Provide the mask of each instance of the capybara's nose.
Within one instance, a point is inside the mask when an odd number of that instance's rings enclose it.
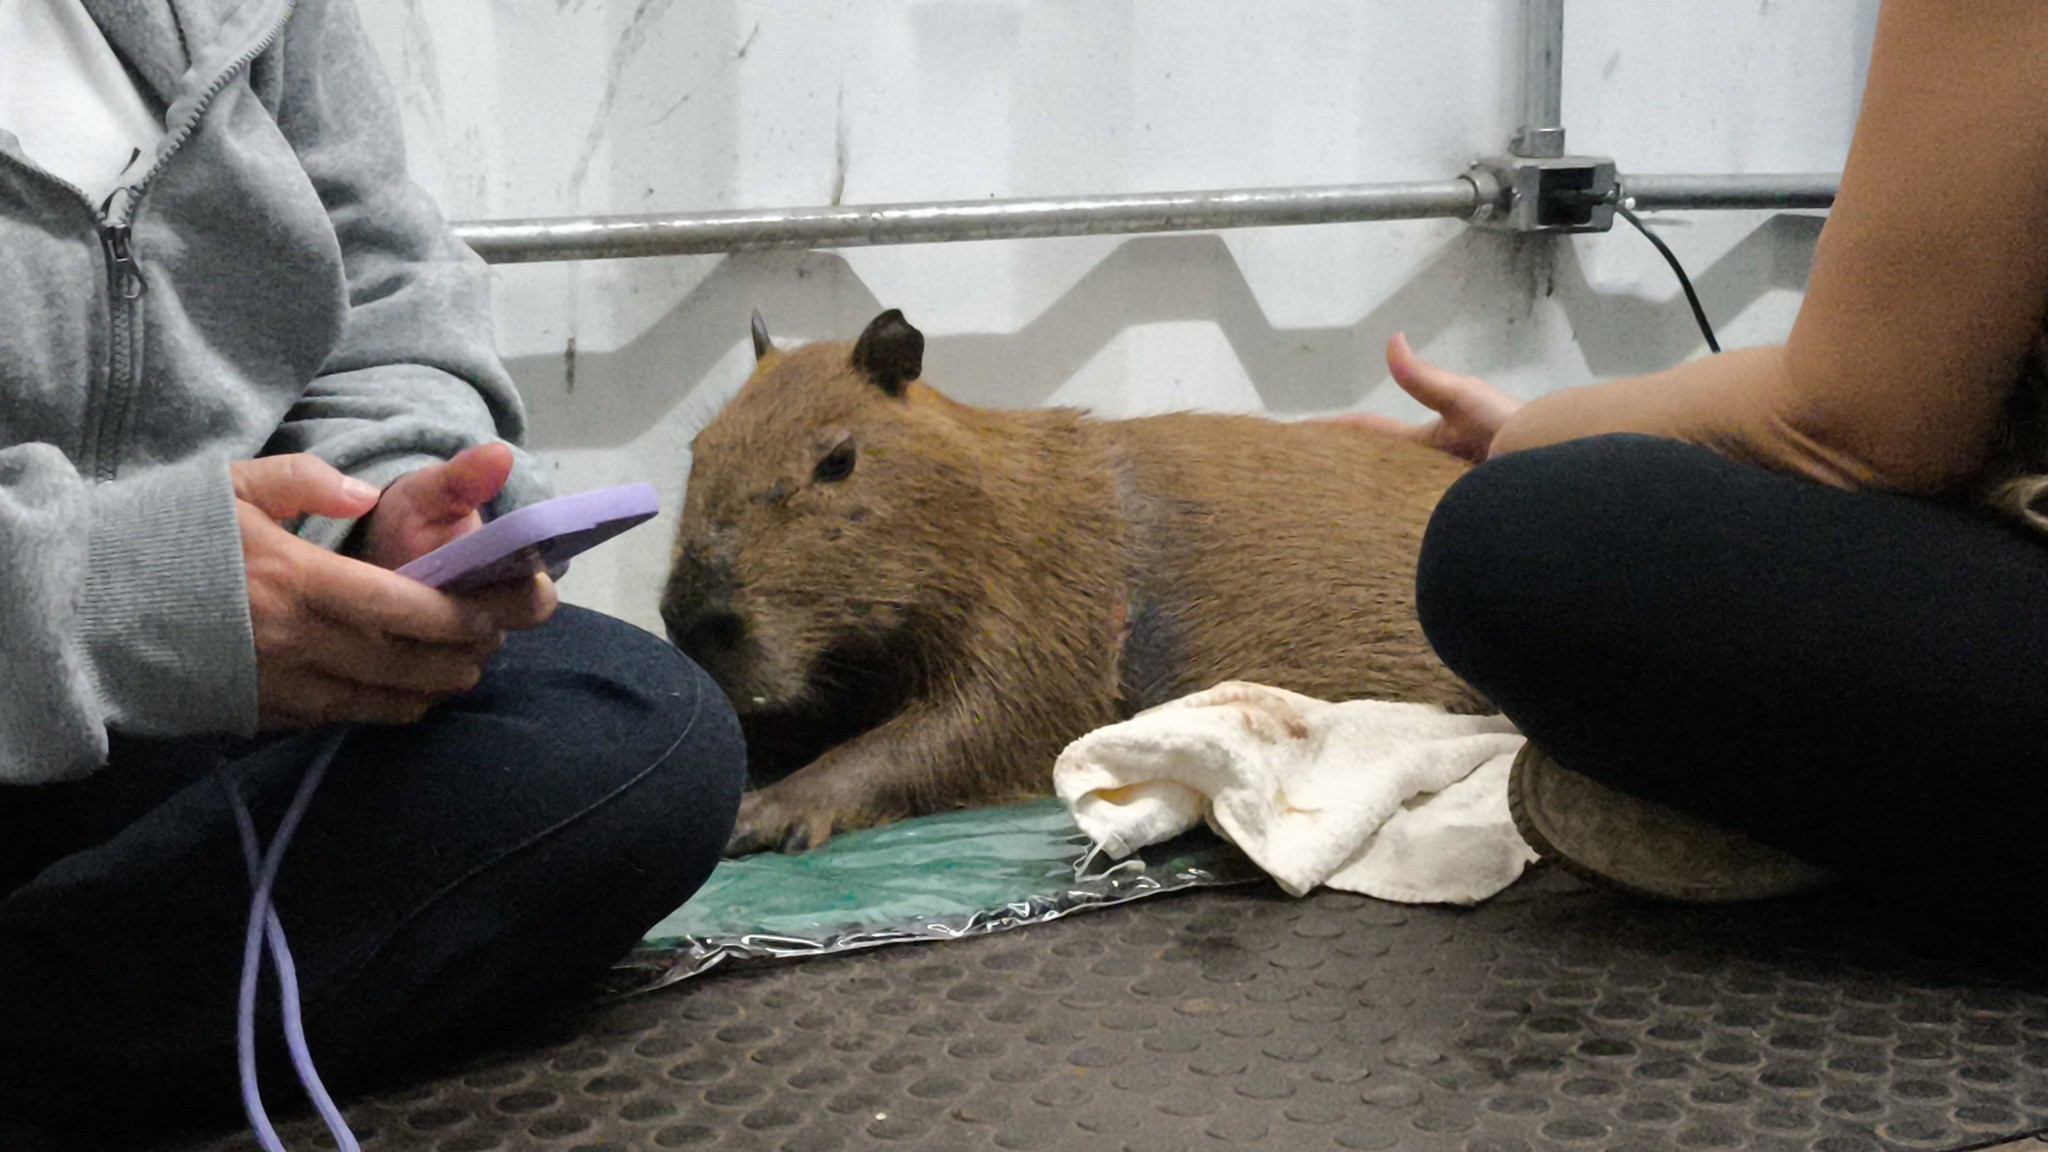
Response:
[[[663,613],[670,639],[683,653],[700,658],[729,653],[738,648],[746,637],[746,623],[737,613],[721,609],[701,609],[693,611],[673,611],[665,606]]]

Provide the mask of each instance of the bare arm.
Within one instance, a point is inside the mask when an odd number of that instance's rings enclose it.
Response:
[[[1864,100],[1835,208],[1822,233],[1807,294],[1787,343],[1733,352],[1654,374],[1556,393],[1525,404],[1501,428],[1490,449],[1499,454],[1603,432],[1634,431],[1694,440],[1732,456],[1837,485],[1935,492],[1966,482],[1986,465],[2002,406],[2048,306],[2048,91],[2040,66],[2048,56],[2048,6],[2033,0],[1886,0],[1881,12]]]

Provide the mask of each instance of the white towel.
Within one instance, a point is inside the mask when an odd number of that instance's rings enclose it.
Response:
[[[1115,859],[1177,835],[1204,819],[1296,897],[1322,885],[1404,903],[1477,903],[1508,887],[1536,856],[1513,827],[1507,804],[1507,772],[1524,739],[1503,716],[1455,716],[1433,706],[1372,700],[1332,703],[1257,684],[1232,682],[1176,700],[1081,737],[1062,751],[1054,770],[1054,789],[1085,833]]]

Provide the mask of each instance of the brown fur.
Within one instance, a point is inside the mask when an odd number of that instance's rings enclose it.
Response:
[[[1481,702],[1434,658],[1414,618],[1413,571],[1423,528],[1436,499],[1465,466],[1440,452],[1357,427],[1194,413],[1102,422],[1068,409],[998,410],[969,407],[876,366],[879,328],[893,316],[902,377],[916,376],[923,340],[890,312],[856,346],[825,342],[782,353],[765,344],[754,377],[699,436],[663,609],[673,639],[719,681],[743,717],[756,777],[794,773],[746,797],[731,848],[801,850],[838,832],[919,813],[1048,793],[1052,760],[1072,738],[1156,703],[1227,680],[1258,681],[1324,699],[1397,698],[1474,711]],[[834,479],[851,444],[852,474]]]

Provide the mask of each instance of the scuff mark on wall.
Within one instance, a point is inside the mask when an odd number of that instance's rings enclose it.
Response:
[[[578,199],[596,154],[603,142],[625,73],[646,41],[648,34],[673,5],[673,0],[641,0],[615,44],[607,64],[604,92],[568,180],[568,189],[572,199]]]
[[[400,89],[410,97],[424,96],[424,103],[416,98],[408,102],[424,105],[422,111],[438,137],[441,131],[444,115],[444,102],[433,33],[420,0],[404,0],[404,16],[401,67],[405,81]]]
[[[834,172],[830,193],[829,204],[835,207],[841,205],[846,185],[849,163],[848,130],[845,108],[845,90],[843,76],[839,87],[835,139]]]
[[[1510,295],[1510,311],[1524,320],[1533,319],[1539,301],[1549,297],[1555,289],[1557,237],[1540,234],[1513,234],[1505,237],[1505,263],[1511,283],[1519,284],[1519,289]]]
[[[691,99],[692,93],[685,93],[650,123],[659,124],[664,122]]]
[[[577,362],[576,339],[574,335],[567,337],[564,354],[564,389],[566,393],[573,394],[576,382]]]

